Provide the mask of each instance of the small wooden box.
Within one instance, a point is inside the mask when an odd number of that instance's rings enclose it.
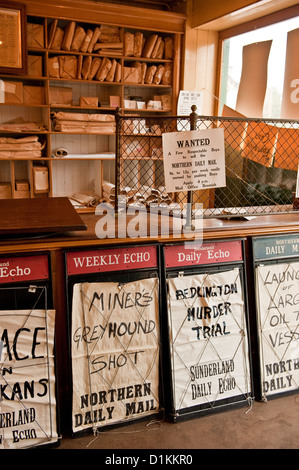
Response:
[[[109,97],[109,101],[110,107],[111,107],[115,108],[120,107],[120,96],[116,95],[110,95]]]
[[[11,184],[6,182],[2,182],[4,183],[0,183],[0,199],[11,199],[12,195],[12,193]]]
[[[16,180],[15,183],[15,187],[16,191],[29,191],[29,182],[26,180]]]

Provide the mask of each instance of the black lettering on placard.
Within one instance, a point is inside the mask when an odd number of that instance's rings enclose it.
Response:
[[[233,358],[228,360],[221,360],[214,362],[194,365],[190,366],[191,394],[192,401],[194,400],[211,395],[216,391],[219,396],[224,393],[234,391],[237,387],[237,381],[233,374],[235,370],[235,363]]]
[[[80,342],[90,343],[95,342],[103,338],[104,334],[110,338],[121,337],[125,335],[129,335],[130,336],[138,334],[144,334],[146,335],[152,333],[156,329],[156,325],[154,320],[150,320],[144,319],[144,320],[129,322],[128,323],[124,322],[117,323],[115,322],[109,322],[103,325],[99,324],[99,325],[79,327],[74,333],[73,338],[74,343],[77,343],[77,348]]]
[[[33,398],[37,396],[42,397],[46,395],[48,390],[48,379],[42,378],[36,383],[34,380],[30,381],[25,381],[24,383],[16,382],[13,385],[5,383],[0,385],[0,395],[2,399],[9,400],[21,400],[26,399]]]
[[[278,285],[285,282],[291,282],[289,281],[299,280],[299,270],[292,269],[292,270],[287,269],[287,270],[281,273],[273,271],[270,267],[265,277],[264,284],[265,285],[270,284],[274,284]]]
[[[192,327],[192,331],[196,331],[196,337],[198,340],[230,334],[230,331],[228,331],[226,326],[226,322],[223,321],[220,325],[220,323],[216,323],[215,325],[207,326],[200,326]]]
[[[138,365],[139,355],[145,352],[143,349],[143,351],[139,350],[140,351],[125,351],[124,353],[116,354],[109,354],[107,358],[103,355],[97,357],[91,360],[92,368],[90,372],[92,374],[99,372],[104,369],[108,370],[121,368],[127,365],[128,362],[130,362],[134,365]]]
[[[3,330],[1,338],[2,343],[2,352],[7,354],[8,360],[10,361],[14,360],[19,361],[25,360],[30,358],[35,359],[44,357],[43,355],[41,356],[38,355],[37,347],[41,344],[38,339],[39,331],[45,331],[45,328],[36,327],[33,331],[27,328],[23,327],[18,329],[15,333],[13,339],[10,340],[7,328]],[[23,356],[19,350],[19,342],[21,343],[23,341],[28,341],[32,344],[31,353]]]
[[[15,411],[10,412],[0,413],[0,428],[6,428],[18,426],[31,423],[35,421],[36,415],[35,409],[32,407],[30,408],[26,408]]]
[[[189,147],[196,147],[200,146],[209,145],[210,143],[210,139],[208,138],[204,138],[200,139],[198,138],[194,138],[196,139],[192,139],[177,141],[177,144],[178,148]]]
[[[205,298],[214,297],[225,295],[238,292],[236,283],[231,284],[212,286],[203,286],[193,287],[187,288],[183,290],[180,289],[176,290],[176,299],[182,299],[182,298],[186,299],[190,298],[191,299],[195,297],[201,297]]]
[[[187,320],[191,322],[195,322],[198,320],[216,320],[216,324],[206,324],[206,321],[200,325],[197,324],[191,328],[196,334],[196,339],[199,340],[230,334],[230,331],[226,321],[220,321],[220,317],[227,316],[233,312],[233,304],[234,294],[238,294],[238,287],[236,281],[235,283],[220,285],[210,285],[193,286],[183,289],[176,289],[175,294],[176,300],[187,299],[210,299],[213,301],[214,305],[210,302],[209,306],[204,302],[200,302],[199,306],[195,304],[191,307],[187,307]],[[228,296],[232,301],[224,301],[222,296]],[[222,300],[219,302],[216,300]]]
[[[88,394],[82,395],[80,400],[82,413],[76,413],[74,417],[75,427],[89,425],[112,419],[115,406],[111,405],[120,401],[125,403],[125,416],[128,416],[149,411],[153,411],[157,409],[155,400],[151,397],[152,393],[151,388],[151,383],[141,383],[139,384],[131,385],[114,389],[102,390]],[[144,397],[148,397],[142,400],[139,399]],[[84,408],[88,408],[87,412]]]
[[[132,293],[124,291],[120,293],[109,293],[106,297],[104,292],[94,292],[89,308],[89,312],[92,309],[93,305],[102,310],[112,310],[117,307],[124,309],[135,307],[145,307],[149,305],[153,299],[149,292],[138,292]]]
[[[227,374],[234,371],[235,365],[233,359],[221,361],[204,364],[198,364],[190,367],[190,376],[192,382],[198,379],[205,378],[222,374]]]

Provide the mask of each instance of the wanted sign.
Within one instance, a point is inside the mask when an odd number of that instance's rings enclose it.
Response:
[[[222,128],[199,131],[190,131],[162,134],[163,156],[165,180],[165,184],[167,192],[177,192],[222,187],[226,185],[225,166],[224,130]]]
[[[298,390],[299,386],[299,262],[295,262],[256,266],[256,281],[258,326],[261,364],[262,395],[266,396]]]
[[[55,310],[10,310],[0,312],[1,335],[0,346],[0,449],[26,448],[55,442],[58,440],[56,424],[55,378],[54,361],[54,332]]]
[[[79,283],[74,285],[73,295],[71,343],[73,384],[72,425],[74,433],[90,428],[94,429],[104,426],[143,417],[159,411],[159,330],[158,307],[158,278],[150,278],[123,284],[112,282]]]
[[[169,315],[174,404],[176,410],[180,410],[194,407],[213,407],[217,402],[241,396],[241,400],[245,400],[250,392],[250,374],[246,322],[242,289],[239,269],[235,268],[225,272],[188,275],[168,279],[169,297]]]

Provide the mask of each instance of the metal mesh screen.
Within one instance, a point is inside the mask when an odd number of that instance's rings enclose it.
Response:
[[[170,207],[181,206],[188,201],[188,192],[167,193],[165,187],[163,162],[162,133],[193,130],[202,130],[220,127],[224,128],[226,175],[226,186],[222,188],[199,190],[193,191],[192,196],[193,206],[197,203],[202,204],[204,217],[241,216],[245,214],[257,214],[290,212],[297,209],[295,195],[299,154],[299,121],[230,118],[198,116],[192,112],[189,116],[176,116],[132,117],[117,116],[117,136],[115,193],[122,196],[122,202],[127,205],[145,205],[149,207],[153,204]]]

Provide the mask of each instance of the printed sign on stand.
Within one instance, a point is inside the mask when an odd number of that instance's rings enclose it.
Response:
[[[242,241],[208,243],[193,250],[182,245],[165,246],[165,263],[167,276],[170,355],[172,378],[173,412],[176,418],[205,410],[210,411],[227,403],[248,402],[251,392],[251,378],[245,301],[243,289],[242,268]],[[185,265],[182,261],[184,257],[187,261]]]
[[[221,128],[216,129],[199,130],[165,133],[162,136],[165,183],[167,192],[191,191],[194,190],[222,187],[226,185],[225,166],[224,130]]]
[[[299,390],[299,257],[299,237],[295,235],[259,238],[253,239],[253,250],[255,266],[255,279],[259,357],[261,379],[260,388],[260,397],[264,399]]]
[[[202,92],[192,91],[180,90],[178,99],[177,110],[177,115],[180,116],[190,115],[191,110],[191,106],[194,105],[196,106],[196,111],[199,116],[202,112]]]
[[[69,282],[73,283],[71,303],[71,351],[73,398],[72,405],[72,429],[73,433],[137,419],[160,412],[160,387],[159,383],[160,363],[159,303],[159,281],[157,275],[157,246],[135,246],[67,253],[67,272],[76,279],[69,277]],[[95,277],[105,272],[105,277]]]

